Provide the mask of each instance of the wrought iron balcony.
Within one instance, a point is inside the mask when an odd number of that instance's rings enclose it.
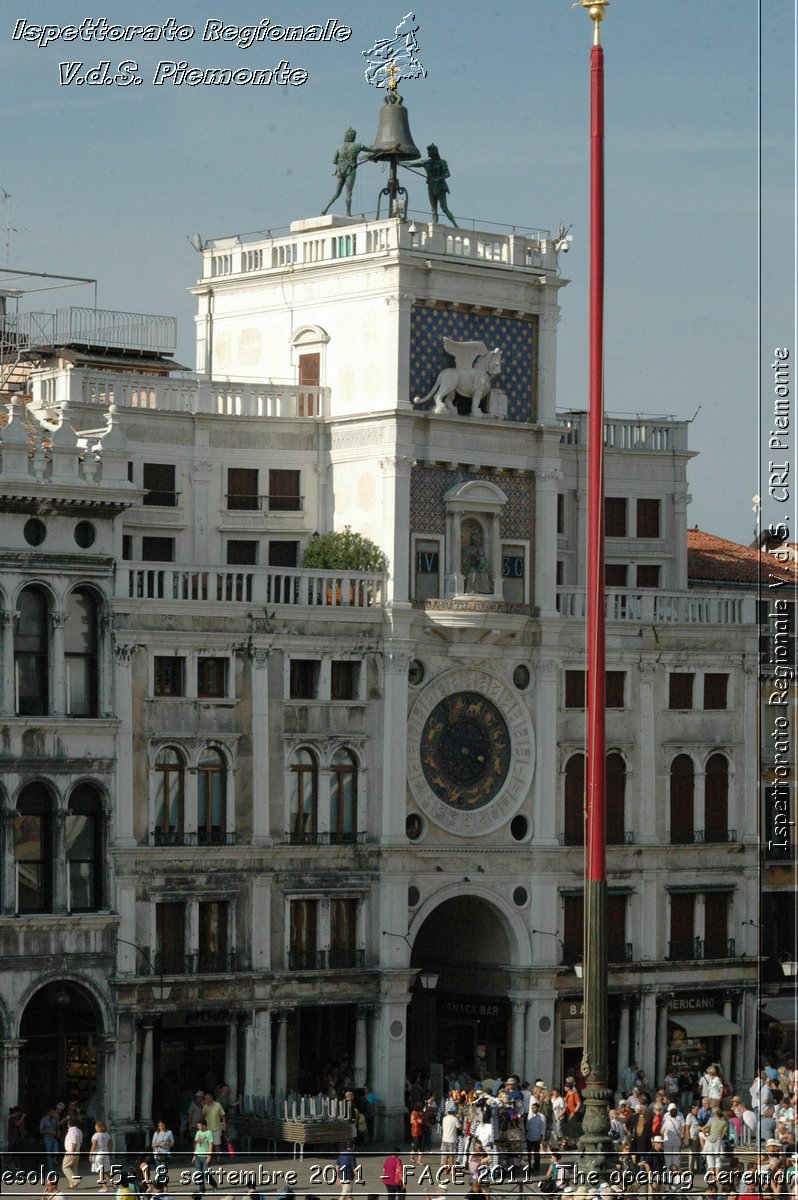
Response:
[[[693,842],[699,844],[722,843],[735,843],[737,839],[736,829],[726,828],[718,828],[714,829],[702,829],[693,831]]]
[[[236,951],[219,952],[195,951],[187,954],[175,954],[167,952],[156,952],[154,963],[155,973],[161,975],[185,975],[234,973],[238,968]]]
[[[361,949],[348,950],[328,949],[324,950],[300,950],[290,951],[288,957],[288,970],[315,970],[319,971],[361,968],[365,965],[365,951]]]
[[[609,963],[628,963],[633,961],[633,944],[630,942],[609,942],[607,950],[608,956]]]
[[[220,830],[200,830],[190,831],[170,829],[166,830],[157,828],[152,831],[152,843],[156,846],[232,846],[237,844],[237,833]]]
[[[323,846],[364,844],[366,839],[365,831],[348,831],[344,832],[322,831],[291,831],[286,834],[286,840],[292,845],[316,845]]]
[[[697,961],[708,959],[735,957],[736,951],[735,938],[713,939],[706,940],[697,937],[692,939],[669,941],[668,947],[667,961]]]

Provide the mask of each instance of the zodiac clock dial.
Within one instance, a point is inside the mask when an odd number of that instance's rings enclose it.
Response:
[[[431,711],[423,727],[420,750],[422,770],[427,784],[436,797],[454,809],[472,811],[489,804],[502,788],[510,766],[511,748],[508,727],[499,709],[486,697],[475,692],[461,691],[444,698]]]

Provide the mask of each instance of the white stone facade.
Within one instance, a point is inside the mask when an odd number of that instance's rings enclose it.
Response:
[[[30,403],[12,402],[2,436],[2,912],[0,916],[2,1103],[50,1099],[34,1087],[36,995],[55,1006],[59,1054],[73,1028],[87,1069],[57,1067],[49,1087],[93,1091],[120,1136],[150,1118],[155,1078],[204,1083],[206,1072],[249,1095],[317,1085],[327,1059],[349,1055],[356,1084],[368,1081],[383,1099],[386,1136],[401,1130],[406,1072],[431,1060],[485,1073],[511,1069],[555,1083],[579,1055],[578,935],[582,858],[573,821],[574,756],[583,751],[585,414],[556,412],[555,371],[559,277],[551,239],[329,217],[297,222],[288,236],[207,248],[197,293],[197,379],[170,377],[164,355],[54,354],[29,370]],[[607,856],[612,905],[610,1031],[614,1070],[634,1058],[659,1081],[683,1012],[713,1011],[719,1031],[701,1050],[687,1025],[684,1041],[743,1080],[755,1063],[757,828],[756,812],[757,628],[753,594],[687,587],[687,424],[668,418],[608,421],[608,668],[613,674],[606,743],[623,797]],[[449,322],[458,338],[507,331],[498,407],[477,418],[412,408],[417,379],[435,380],[435,332]],[[314,535],[351,524],[388,553],[388,575],[302,570],[301,552]],[[673,771],[691,772],[692,829],[673,830]],[[440,974],[435,999],[418,995],[414,981],[421,966]],[[72,888],[91,877],[93,890],[76,909]],[[93,529],[91,545],[75,543],[80,520]],[[88,680],[74,713],[72,680]],[[485,562],[469,569],[470,544]]]

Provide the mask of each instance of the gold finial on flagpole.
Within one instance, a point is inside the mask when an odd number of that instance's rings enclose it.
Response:
[[[577,2],[572,4],[572,7],[582,7],[587,10],[588,14],[594,23],[594,45],[600,45],[600,24],[603,19],[605,14],[604,10],[609,4],[610,0],[577,0]]]

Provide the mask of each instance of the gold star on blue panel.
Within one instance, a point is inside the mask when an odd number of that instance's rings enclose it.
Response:
[[[533,422],[536,418],[535,369],[536,317],[512,317],[441,306],[429,307],[414,305],[411,316],[410,363],[411,397],[424,396],[431,390],[440,371],[453,365],[453,360],[443,348],[443,338],[448,337],[458,341],[483,341],[489,350],[498,347],[502,352],[502,372],[493,382],[494,386],[507,393],[508,401],[507,419],[516,422]]]

